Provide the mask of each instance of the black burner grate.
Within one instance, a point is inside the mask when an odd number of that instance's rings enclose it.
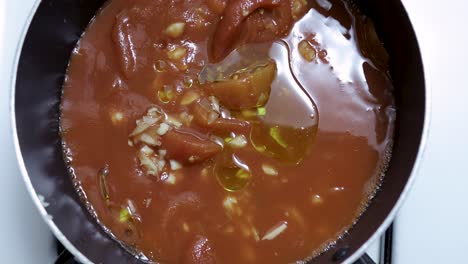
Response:
[[[358,260],[353,264],[392,264],[392,246],[393,228],[392,224],[386,231],[382,241],[380,256],[380,260],[376,263],[369,255],[365,254]],[[57,239],[57,252],[58,256],[54,264],[80,264],[68,250],[64,248],[64,247]]]

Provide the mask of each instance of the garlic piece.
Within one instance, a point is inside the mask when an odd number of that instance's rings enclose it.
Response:
[[[278,175],[278,171],[273,167],[270,165],[266,164],[262,164],[262,169],[265,174],[272,176],[276,176]]]
[[[313,61],[316,57],[316,52],[315,50],[310,44],[307,40],[303,40],[298,44],[298,48],[299,52],[304,59],[309,62]]]
[[[267,231],[266,235],[262,237],[262,240],[272,240],[285,231],[287,227],[287,223],[286,221],[282,221],[276,225],[268,231]]]
[[[188,105],[195,101],[200,97],[199,94],[193,91],[189,91],[185,93],[181,100],[180,104],[186,106],[184,105]]]
[[[178,170],[182,168],[182,165],[178,162],[174,160],[170,160],[170,164],[171,170]]]
[[[231,140],[230,140],[227,142],[229,146],[231,146],[233,148],[242,148],[246,146],[248,142],[246,137],[243,135],[239,135],[237,136]]]
[[[169,173],[169,174],[166,180],[165,179],[165,183],[172,185],[175,185],[176,183],[176,178],[174,174],[173,173]]]
[[[166,134],[169,131],[170,127],[169,125],[165,123],[161,123],[159,127],[156,132],[157,134],[161,136]]]
[[[316,194],[312,196],[312,203],[318,205],[318,204],[322,204],[323,202],[323,200],[321,196],[317,194]]]
[[[185,47],[177,46],[173,48],[169,50],[168,50],[167,54],[168,58],[174,61],[177,61],[182,59],[187,54],[187,50]]]
[[[111,118],[111,120],[114,125],[116,125],[120,123],[124,120],[124,116],[122,112],[117,111],[117,112],[112,113]]]
[[[169,36],[173,38],[176,38],[180,36],[184,33],[185,23],[183,22],[178,22],[170,24],[165,30],[164,33]]]

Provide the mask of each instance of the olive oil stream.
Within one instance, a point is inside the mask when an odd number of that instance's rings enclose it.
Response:
[[[276,64],[276,77],[271,86],[271,92],[268,100],[265,105],[251,110],[244,110],[237,114],[236,118],[247,119],[252,125],[250,139],[255,149],[264,155],[271,157],[288,164],[297,164],[301,162],[306,150],[316,133],[318,126],[319,115],[314,101],[305,88],[299,82],[292,71],[289,47],[284,41],[279,41],[269,44],[246,44],[235,50],[219,63],[207,65],[200,74],[199,79],[201,83],[220,81],[241,72],[265,65],[272,58]],[[226,165],[217,166],[215,170],[218,180],[226,191],[239,191],[247,185],[252,175],[247,165],[237,166],[239,160],[233,153],[224,158],[227,162],[221,162]]]

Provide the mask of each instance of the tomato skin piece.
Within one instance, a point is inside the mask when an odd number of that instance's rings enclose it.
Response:
[[[271,91],[271,85],[276,76],[277,69],[275,61],[270,61],[264,66],[258,67],[251,72],[239,74],[237,79],[230,79],[209,83],[207,89],[219,100],[222,105],[231,110],[241,110],[255,108],[265,105],[269,98]]]
[[[161,139],[162,147],[167,150],[167,157],[170,159],[174,159],[185,164],[191,164],[201,162],[210,158],[222,151],[222,147],[209,139],[209,138],[203,135],[199,135],[183,129],[172,129],[165,134]]]
[[[277,26],[272,33],[274,37],[278,37],[287,33],[293,20],[291,12],[291,6],[292,4],[290,0],[234,0],[228,2],[228,3],[224,10],[223,16],[218,25],[215,32],[211,47],[211,59],[214,61],[218,61],[225,57],[233,48],[233,44],[235,43],[239,36],[241,25],[252,13],[261,8],[266,9],[274,9],[276,12],[275,17],[277,17]],[[272,40],[271,36],[266,39],[262,39],[262,41]]]
[[[237,134],[246,134],[250,133],[251,127],[250,123],[246,121],[241,120],[234,118],[218,118],[210,123],[209,120],[209,110],[204,107],[201,104],[197,103],[192,105],[192,109],[194,117],[194,121],[200,126],[207,129],[211,132],[217,133],[218,134],[229,135],[230,132],[233,132]]]

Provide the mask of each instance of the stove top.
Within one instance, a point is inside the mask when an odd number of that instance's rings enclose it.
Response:
[[[354,262],[353,264],[392,264],[392,249],[393,229],[392,224],[378,242],[377,240],[368,252],[364,254],[361,258]],[[57,240],[55,240],[55,244],[56,248],[57,256],[55,259],[54,264],[80,264],[68,250]],[[346,255],[344,251],[339,251],[335,254],[334,259],[338,261],[340,257]],[[339,253],[343,252],[343,254]]]

